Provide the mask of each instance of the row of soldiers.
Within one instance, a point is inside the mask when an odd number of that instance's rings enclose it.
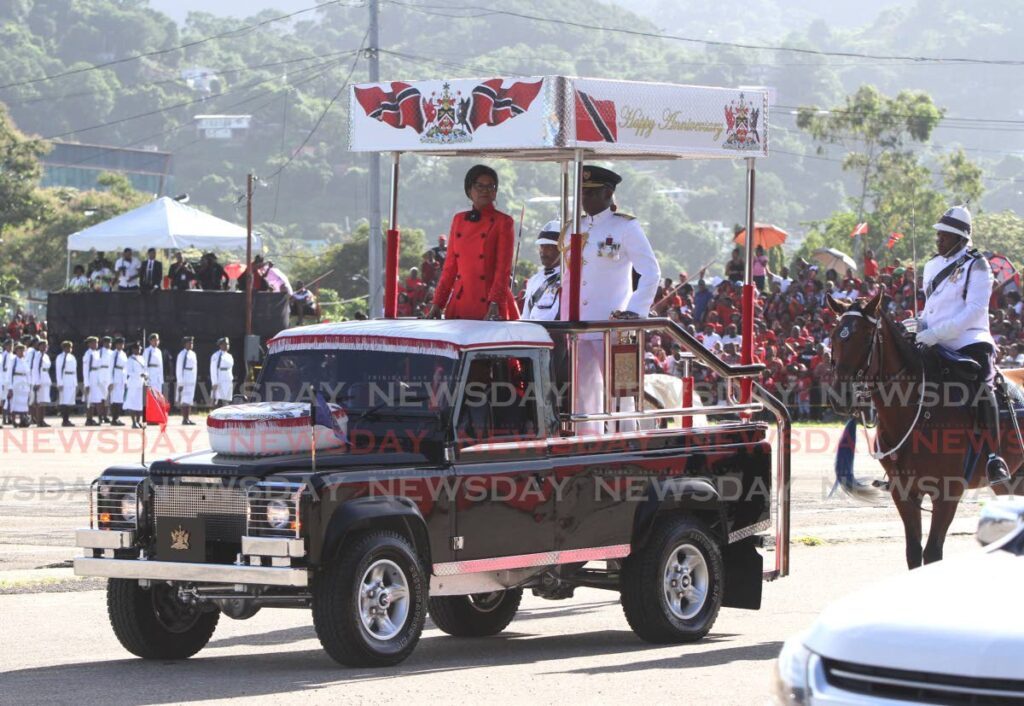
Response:
[[[79,390],[86,409],[86,426],[126,426],[120,417],[127,412],[134,429],[141,427],[147,387],[162,393],[165,385],[163,352],[160,348],[159,334],[149,334],[147,348],[136,342],[126,343],[123,337],[89,337],[85,339],[86,350],[78,361],[72,341],[62,341],[60,354],[51,362],[46,339],[23,341],[5,341],[0,352],[0,405],[2,409],[2,423],[26,427],[33,423],[40,427],[48,427],[45,417],[52,402],[52,387],[57,387],[57,402],[64,427],[76,426],[69,418],[77,402]],[[194,337],[185,336],[175,362],[175,398],[182,414],[182,425],[195,425],[190,417],[198,378],[198,360],[193,349]],[[210,375],[214,403],[220,405],[232,399],[234,361],[227,338],[221,338],[210,360]]]

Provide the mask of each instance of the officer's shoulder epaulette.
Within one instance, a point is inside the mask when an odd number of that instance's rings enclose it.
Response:
[[[622,212],[616,211],[613,215],[620,218],[623,218],[627,220],[634,220],[637,218],[630,214]]]

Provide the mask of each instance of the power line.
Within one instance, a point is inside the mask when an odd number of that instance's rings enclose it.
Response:
[[[812,159],[816,160],[843,164],[844,160],[822,155],[804,154],[778,149],[771,149],[769,154],[777,154],[805,159]],[[987,176],[981,176],[981,180],[994,181],[1002,181],[1015,183],[1019,182],[1024,184],[1024,177],[1009,177]],[[931,175],[939,177],[945,176],[942,172],[932,170],[928,170]]]
[[[497,15],[591,30],[604,31],[654,39],[661,39],[712,46],[750,50],[783,51],[806,55],[843,57],[843,58],[903,61],[922,63],[1017,66],[1024,65],[1024,60],[1009,60],[981,59],[966,57],[940,57],[876,54],[845,51],[827,51],[796,47],[765,45],[704,39],[618,27],[610,27],[507,10],[498,10],[482,6],[468,5],[438,5],[420,4],[398,0],[382,0],[394,5],[405,7],[420,13],[456,19],[471,19]],[[425,8],[460,11],[479,11],[477,15],[459,15],[431,12]]]
[[[349,84],[362,53],[360,49],[360,52],[356,54],[345,80],[339,89],[329,102],[320,115],[312,128],[299,146],[278,169],[265,178],[265,180],[273,179],[283,172],[302,151],[312,138],[321,125],[327,114],[340,97]],[[365,46],[368,33],[364,36],[361,48]]]
[[[271,18],[214,35],[205,37],[168,48],[141,53],[101,63],[26,80],[0,86],[0,90],[43,82],[80,74],[155,56],[159,56],[201,45],[209,42],[228,37],[241,35],[259,28],[298,16],[309,12],[326,8],[330,6],[339,5],[354,7],[358,6],[338,0],[326,0],[325,2],[290,13]]]

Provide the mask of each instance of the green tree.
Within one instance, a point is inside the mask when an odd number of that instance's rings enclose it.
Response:
[[[973,220],[972,238],[976,246],[983,251],[993,251],[1004,255],[1010,259],[1019,270],[1024,264],[1024,220],[1012,211],[983,213]]]
[[[10,119],[5,108],[0,104],[0,238],[9,227],[16,226],[38,215],[40,204],[35,192],[41,172],[39,158],[48,150],[44,143],[36,139],[29,139],[19,131]]]

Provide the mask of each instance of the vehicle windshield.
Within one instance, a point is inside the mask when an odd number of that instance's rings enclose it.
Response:
[[[253,400],[269,402],[310,402],[318,391],[326,401],[340,406],[347,411],[349,436],[352,443],[380,448],[382,443],[378,436],[398,434],[399,438],[415,438],[415,434],[435,436],[453,404],[455,359],[437,355],[361,350],[312,350],[283,351],[269,356],[259,380]]]

